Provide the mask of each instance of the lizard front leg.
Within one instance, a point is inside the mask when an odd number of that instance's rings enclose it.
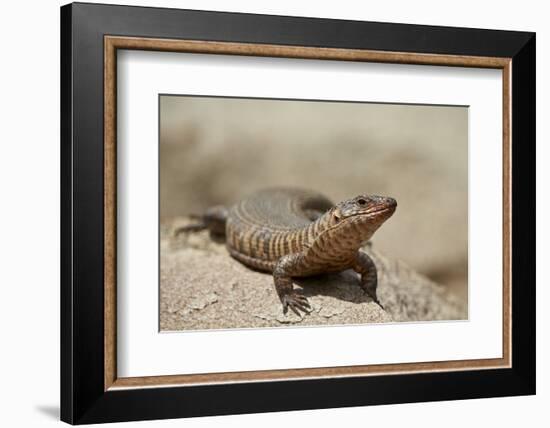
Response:
[[[278,260],[273,272],[274,281],[276,290],[283,306],[283,313],[286,314],[289,307],[296,315],[300,316],[300,310],[307,314],[310,310],[310,305],[307,299],[300,291],[293,288],[292,276],[296,274],[296,270],[300,262],[301,254],[296,253],[283,256]]]
[[[384,309],[377,296],[377,270],[373,261],[366,253],[359,251],[356,257],[355,264],[352,269],[361,275],[361,288],[383,309]]]

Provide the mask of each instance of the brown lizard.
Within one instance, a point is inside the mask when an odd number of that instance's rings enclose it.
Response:
[[[363,195],[335,204],[321,194],[307,190],[291,188],[262,189],[230,208],[219,206],[211,208],[203,215],[199,216],[200,222],[183,228],[177,231],[208,229],[213,234],[225,237],[227,249],[234,258],[252,268],[272,273],[276,290],[286,314],[288,307],[299,316],[301,311],[308,312],[310,308],[307,298],[293,286],[292,278],[346,270],[351,268],[361,275],[361,287],[373,300],[381,306],[377,296],[377,273],[375,264],[369,256],[360,250],[378,229],[395,211],[397,204],[394,198],[369,195]]]

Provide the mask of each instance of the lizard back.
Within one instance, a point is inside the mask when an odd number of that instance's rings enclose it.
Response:
[[[231,255],[247,265],[262,270],[271,271],[279,258],[293,252],[301,251],[311,236],[310,226],[323,214],[335,205],[324,196],[316,192],[302,189],[290,188],[274,188],[261,190],[244,199],[231,208],[228,214],[226,224],[226,243]]]

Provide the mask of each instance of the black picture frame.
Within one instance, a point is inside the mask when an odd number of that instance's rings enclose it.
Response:
[[[61,420],[77,424],[307,409],[535,394],[535,37],[535,33],[291,17],[76,3],[61,7]],[[453,55],[504,57],[512,59],[512,240],[512,368],[476,370],[354,377],[116,390],[104,390],[104,162],[103,139],[104,39],[107,35],[355,49]]]

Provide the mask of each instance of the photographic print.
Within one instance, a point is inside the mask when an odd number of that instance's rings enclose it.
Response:
[[[535,394],[535,209],[535,33],[508,31],[108,5],[72,4],[61,8],[61,420],[78,424]]]
[[[316,100],[241,98],[163,94],[159,96],[160,222],[160,331],[178,331],[458,320],[468,319],[468,106],[393,104]]]
[[[61,8],[61,420],[77,424],[535,394],[535,266],[534,257],[535,37],[533,33],[216,12],[103,5],[73,4]]]

